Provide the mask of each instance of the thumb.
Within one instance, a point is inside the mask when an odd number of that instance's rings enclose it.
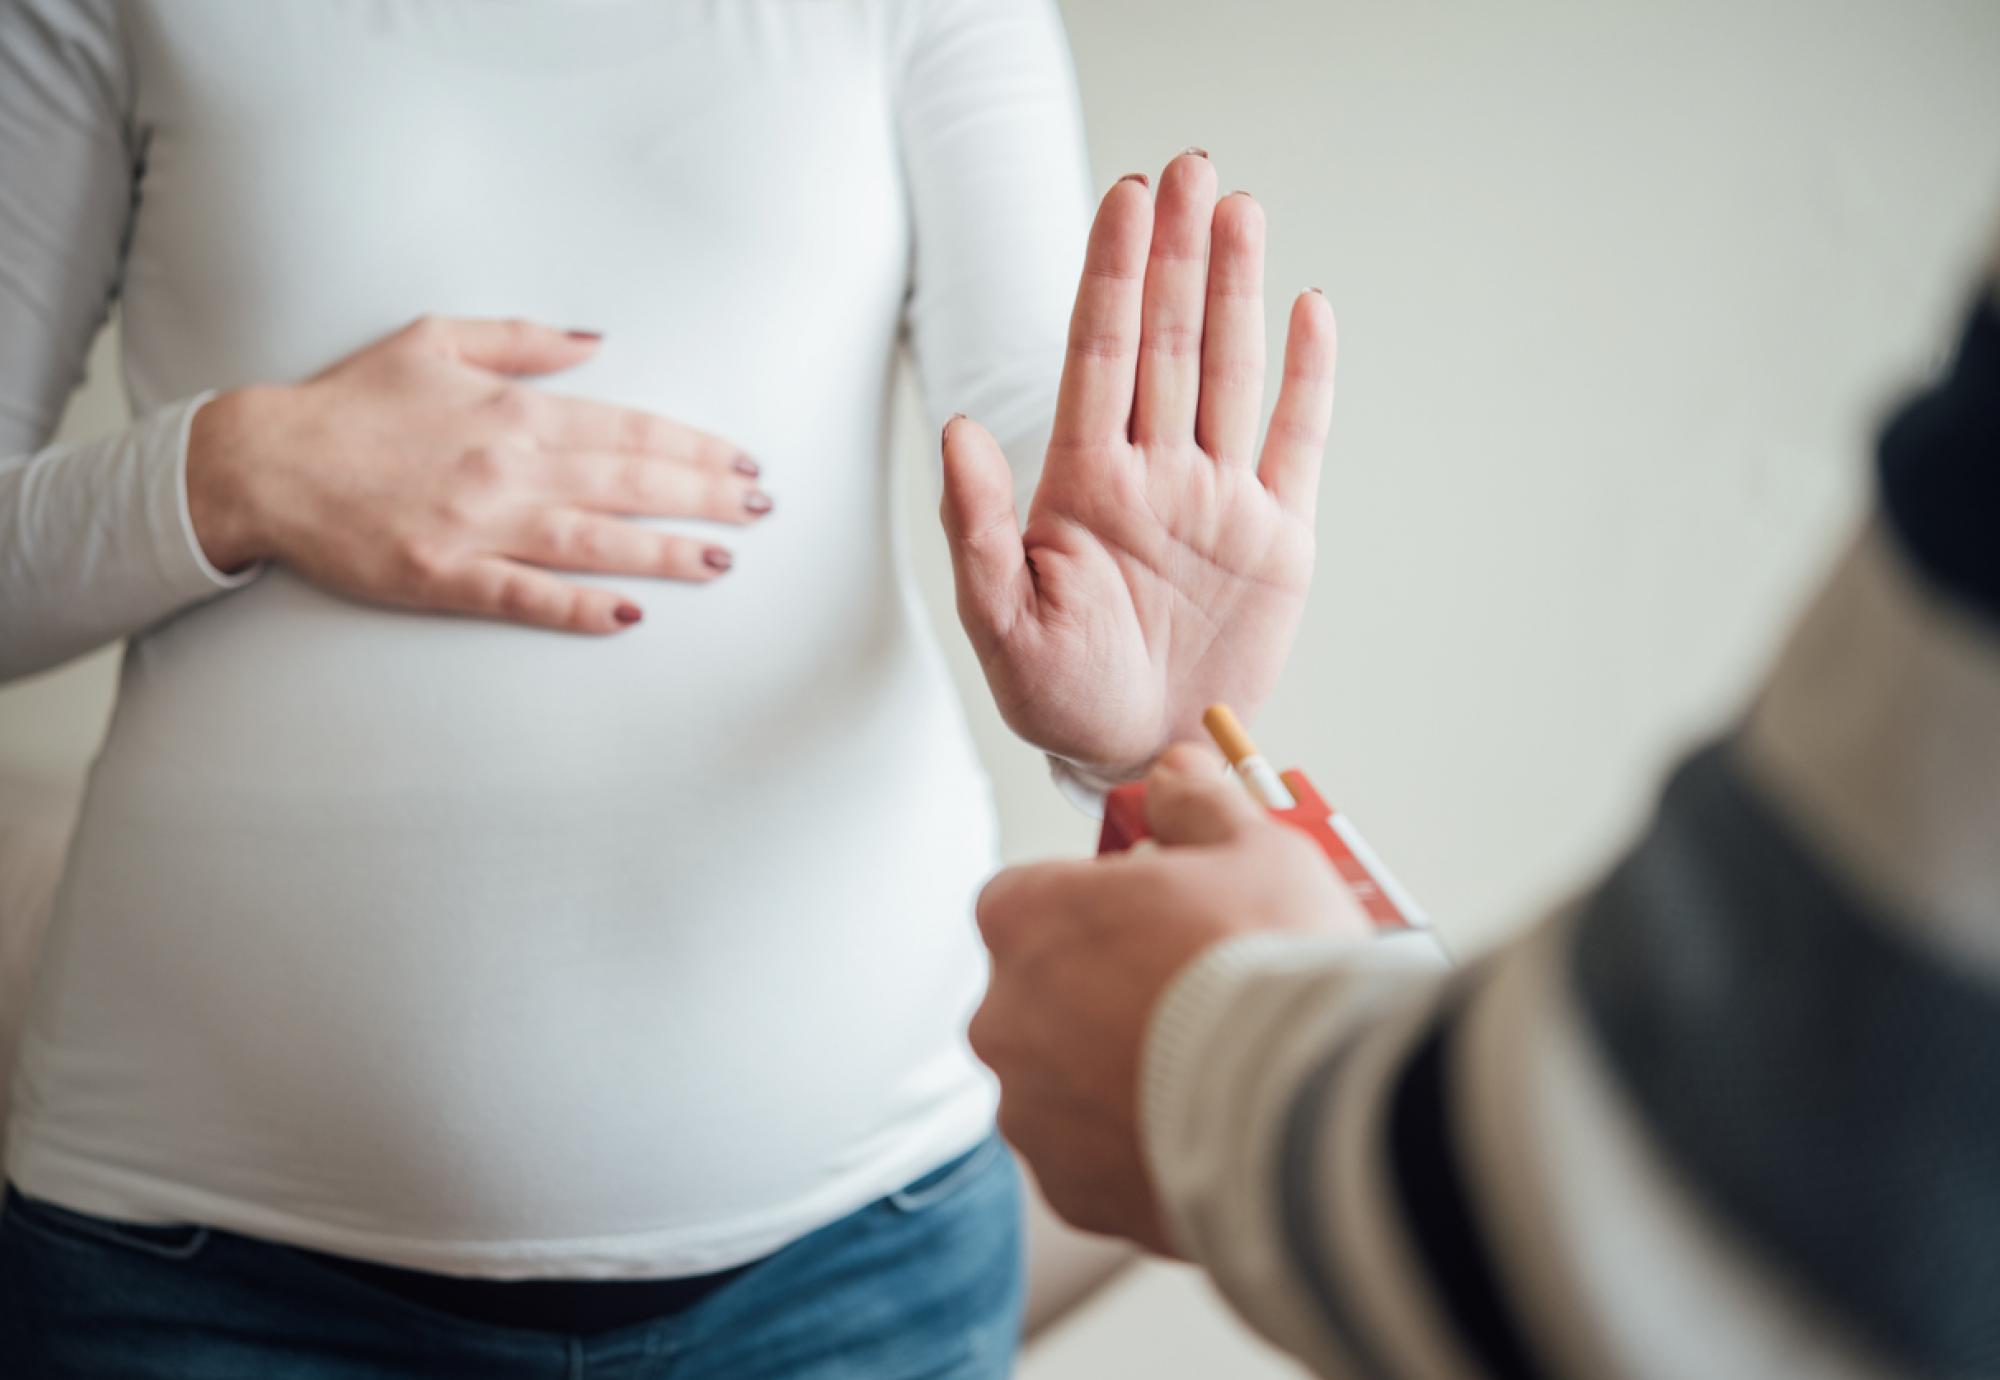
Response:
[[[573,331],[521,319],[490,319],[434,317],[421,319],[410,328],[419,343],[471,365],[505,375],[545,374],[577,366],[592,356],[601,341],[595,332]]]
[[[1014,505],[1011,475],[1004,453],[983,426],[959,414],[947,422],[942,435],[943,489],[941,516],[951,554],[960,620],[979,651],[1003,636],[1032,604],[1033,589]]]
[[[1219,755],[1196,744],[1181,744],[1167,751],[1148,775],[1144,799],[1148,829],[1161,844],[1185,846],[1212,845],[1232,841],[1263,820],[1263,813],[1233,774],[1226,771]]]

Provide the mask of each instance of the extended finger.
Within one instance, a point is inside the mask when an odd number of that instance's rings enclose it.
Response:
[[[1154,773],[1186,775],[1221,775],[1227,766],[1226,759],[1215,748],[1204,742],[1192,740],[1174,743],[1160,755],[1152,769]]]
[[[1236,192],[1216,203],[1213,219],[1213,244],[1207,278],[1206,324],[1201,353],[1201,393],[1196,435],[1200,448],[1219,461],[1247,466],[1253,461],[1263,402],[1265,355],[1263,291],[1265,225],[1262,207],[1249,195]]]
[[[691,538],[655,531],[624,519],[577,510],[556,508],[527,514],[516,522],[501,554],[550,569],[642,576],[703,583],[728,572],[734,561],[728,549]]]
[[[1210,222],[1215,203],[1215,172],[1206,154],[1192,149],[1171,161],[1163,173],[1155,212],[1145,278],[1132,439],[1141,444],[1184,440],[1193,434],[1201,379],[1205,288],[1209,274]]]
[[[542,451],[536,461],[540,495],[558,502],[607,513],[695,518],[735,524],[749,523],[773,512],[774,502],[751,477],[732,470],[649,453],[582,449]]]
[[[639,608],[617,592],[577,585],[546,572],[497,556],[473,557],[438,574],[425,586],[426,607],[554,630],[601,634],[618,631],[640,620]]]
[[[518,318],[505,319],[426,316],[411,323],[401,334],[407,342],[484,369],[507,375],[535,375],[566,369],[584,362],[596,351],[601,339],[595,332],[568,329]]]
[[[1127,439],[1135,382],[1144,277],[1152,222],[1152,199],[1143,178],[1133,174],[1115,184],[1105,196],[1092,228],[1072,319],[1052,439],[1055,446],[1089,446]]]
[[[533,437],[551,447],[645,452],[756,477],[760,467],[741,447],[726,439],[655,413],[596,400],[535,391],[524,421]]]
[[[1319,475],[1332,413],[1337,342],[1334,316],[1324,297],[1315,290],[1302,295],[1293,305],[1285,357],[1285,373],[1266,440],[1259,475],[1264,485],[1287,509],[1309,519],[1314,512]]]
[[[1230,842],[1264,817],[1241,783],[1225,772],[1219,756],[1192,745],[1173,749],[1153,769],[1146,782],[1145,807],[1149,832],[1161,843],[1171,846],[1198,846]]]
[[[969,418],[955,415],[944,427],[941,444],[943,489],[940,512],[948,543],[961,622],[982,660],[1005,638],[1034,604],[1034,583],[1023,546],[1006,457],[984,427]]]

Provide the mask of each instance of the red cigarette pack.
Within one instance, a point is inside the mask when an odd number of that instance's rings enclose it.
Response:
[[[1325,854],[1339,876],[1379,930],[1427,928],[1427,918],[1348,819],[1326,802],[1302,771],[1293,768],[1279,774],[1296,801],[1292,808],[1268,810],[1273,817],[1307,835]],[[1122,852],[1150,838],[1145,819],[1143,781],[1115,787],[1107,795],[1097,854]]]

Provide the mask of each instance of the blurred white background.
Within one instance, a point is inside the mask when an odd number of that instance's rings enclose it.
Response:
[[[1895,399],[1939,362],[1969,280],[2000,225],[2000,6],[1989,0],[1679,0],[1642,4],[1309,0],[1065,0],[1098,180],[1157,167],[1184,144],[1209,148],[1228,187],[1253,190],[1269,211],[1272,359],[1292,292],[1321,285],[1341,318],[1340,399],[1323,505],[1318,584],[1288,677],[1256,727],[1274,758],[1301,765],[1352,814],[1462,950],[1489,944],[1591,873],[1640,822],[1666,763],[1739,707],[1781,628],[1863,503],[1871,433]],[[1044,1340],[1023,1368],[1029,1379],[1288,1375],[1183,1271],[1148,1265]],[[952,622],[949,575],[935,526],[935,438],[902,398],[911,546],[997,785],[1010,858],[1087,849],[1094,831],[1049,789],[1039,757],[1006,737]],[[0,689],[0,777],[79,781],[110,709],[114,652]],[[123,419],[114,348],[102,341],[64,431],[87,436]]]

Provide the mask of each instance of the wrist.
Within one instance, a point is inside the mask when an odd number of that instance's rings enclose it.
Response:
[[[220,392],[196,410],[188,435],[185,469],[189,519],[203,554],[218,570],[231,575],[271,556],[257,485],[256,438],[262,429],[260,421],[281,388],[251,387]]]

